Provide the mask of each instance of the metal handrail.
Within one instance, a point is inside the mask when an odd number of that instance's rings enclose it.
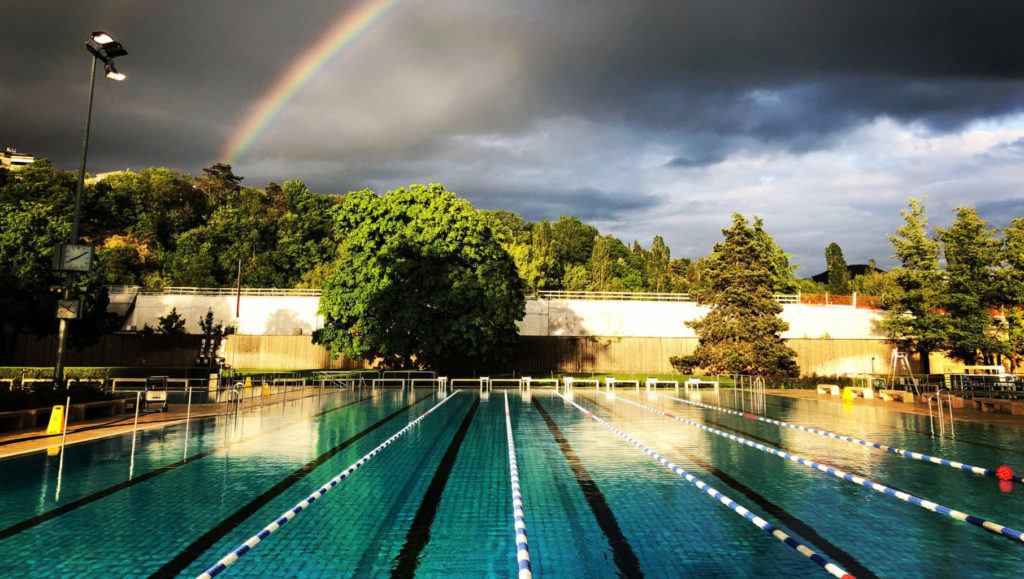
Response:
[[[681,302],[692,302],[696,301],[687,293],[620,292],[571,291],[557,290],[541,290],[536,293],[535,298],[541,300],[563,300],[616,301],[658,301]],[[787,304],[801,304],[800,294],[774,294],[773,298],[780,303]]]
[[[947,405],[949,408],[949,415],[951,431],[951,436],[955,436],[953,419],[951,394],[950,390],[938,389],[934,395],[927,397],[929,411],[930,429],[933,437],[935,433],[932,406],[932,400],[935,399],[937,403],[938,414],[940,427],[940,434],[944,433],[944,416],[942,406],[941,396],[944,392],[947,397]]]
[[[294,297],[321,297],[321,289],[301,288],[240,288],[214,288],[192,287],[169,287],[154,289],[135,286],[108,286],[108,294],[113,295],[184,295],[207,296],[233,296],[239,294],[245,296]]]

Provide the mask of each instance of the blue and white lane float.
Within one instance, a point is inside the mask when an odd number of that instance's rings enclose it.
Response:
[[[517,557],[518,575],[519,579],[532,579],[532,572],[527,539],[524,514],[513,434],[510,416],[507,390],[504,394],[505,410],[505,418],[507,434],[513,505],[514,523]]]
[[[378,446],[322,486],[316,491],[290,509],[245,542],[197,577],[197,579],[209,579],[218,575],[274,532],[293,518],[335,486],[343,479],[347,477],[396,440],[453,397],[459,391],[454,392],[442,400]]]
[[[909,458],[935,464],[947,466],[976,474],[998,478],[996,470],[984,468],[942,458],[934,457],[920,453],[894,447],[818,429],[802,426],[749,413],[669,396],[659,395],[659,397],[703,408],[727,413],[746,418],[819,435],[874,448],[897,454]],[[1024,482],[1023,478],[1015,475],[1010,478],[1013,482]]]
[[[656,460],[665,467],[750,521],[756,526],[798,552],[823,568],[832,575],[841,579],[854,579],[854,576],[768,522],[678,466],[658,454],[643,444],[581,406],[559,392],[555,394],[600,424],[604,426]]]
[[[890,495],[933,512],[958,520],[970,523],[1018,542],[1024,543],[1024,533],[1018,530],[935,503],[886,486],[871,480],[783,451],[691,421],[643,404],[619,397],[619,400],[689,425],[762,451],[815,469],[884,494]]]

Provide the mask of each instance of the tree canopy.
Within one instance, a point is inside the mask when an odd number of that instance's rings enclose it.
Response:
[[[851,292],[851,284],[850,273],[840,247],[837,243],[833,242],[827,246],[825,252],[828,276],[828,291],[833,294],[846,295]]]
[[[701,319],[685,322],[698,334],[699,344],[692,355],[672,358],[673,365],[684,372],[701,367],[705,372],[765,375],[791,375],[796,372],[795,352],[784,343],[780,335],[789,325],[779,317],[783,308],[773,297],[772,257],[758,238],[756,232],[741,214],[733,214],[731,227],[722,230],[725,240],[716,244],[703,272],[708,284],[692,293],[699,305],[710,306],[710,311]]]
[[[351,193],[333,212],[335,231],[343,240],[336,270],[325,280],[319,313],[324,316],[324,328],[314,333],[314,340],[348,356],[379,361],[384,367],[464,368],[497,363],[509,358],[514,348],[517,334],[515,323],[525,315],[524,289],[513,260],[481,212],[439,185],[414,185],[379,196],[368,190]]]

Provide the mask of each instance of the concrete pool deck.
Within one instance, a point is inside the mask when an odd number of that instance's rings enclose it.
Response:
[[[68,446],[132,433],[136,414],[132,413],[91,419],[68,424],[66,442]],[[140,413],[138,419],[138,430],[151,430],[184,423],[188,420],[196,420],[226,414],[227,403],[193,404],[189,413],[187,405],[183,404],[169,404],[167,412]],[[0,433],[0,461],[53,448],[60,448],[62,434],[46,434],[46,427],[41,427]],[[317,396],[320,393],[297,396],[292,393],[270,395],[263,403],[263,407]],[[252,404],[253,399],[247,399],[243,411],[248,412],[261,406]]]

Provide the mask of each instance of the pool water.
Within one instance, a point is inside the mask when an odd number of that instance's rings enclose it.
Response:
[[[440,401],[445,403],[224,571],[228,576],[517,576],[517,566],[503,392],[459,391],[446,397],[435,392],[357,389],[253,409],[243,414],[194,421],[189,428],[186,458],[184,425],[138,433],[133,463],[131,435],[68,447],[59,477],[59,459],[42,453],[0,462],[0,576],[196,576]],[[1019,576],[1024,568],[1024,544],[687,425],[626,402],[633,401],[860,475],[891,487],[1017,529],[1024,529],[1024,484],[1005,488],[995,479],[671,400],[673,389],[656,396],[621,388],[614,397],[577,387],[571,400],[654,450],[857,577]],[[549,390],[536,390],[530,395],[508,392],[533,574],[561,577],[672,576],[827,576],[823,569],[666,468]],[[957,422],[955,436],[930,436],[928,417],[896,412],[881,407],[775,396],[759,397],[728,390],[679,396],[994,469],[1004,464],[1024,471],[1024,446],[1019,428]]]

